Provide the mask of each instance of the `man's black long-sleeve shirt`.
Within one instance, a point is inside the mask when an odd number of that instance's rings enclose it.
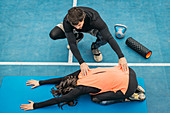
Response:
[[[109,31],[108,27],[107,26],[98,13],[98,12],[90,8],[86,7],[78,7],[81,8],[86,14],[86,16],[84,20],[84,24],[82,28],[83,29],[77,29],[70,24],[67,19],[67,14],[65,17],[63,21],[63,24],[65,32],[68,42],[70,46],[70,48],[73,54],[76,58],[78,60],[79,64],[82,64],[84,61],[77,47],[76,40],[75,35],[74,37],[73,29],[76,29],[76,31],[81,32],[87,32],[93,29],[97,29],[101,34],[104,40],[106,40],[110,45],[114,51],[115,51],[119,58],[124,57],[124,56],[119,46],[116,41],[113,37]]]

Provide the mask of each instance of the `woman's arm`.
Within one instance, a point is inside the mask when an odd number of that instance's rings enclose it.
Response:
[[[63,97],[56,97],[52,99],[42,102],[38,103],[34,103],[33,108],[35,109],[44,107],[53,105],[61,103],[66,102],[72,101],[73,99],[79,97],[81,95],[92,93],[96,93],[100,91],[100,89],[92,87],[84,86],[77,86],[76,88],[71,91],[67,94],[62,96]]]
[[[92,87],[84,86],[77,86],[76,88],[71,91],[67,94],[62,96],[63,97],[56,97],[46,101],[38,103],[34,103],[34,101],[32,105],[32,103],[28,104],[23,104],[19,107],[21,107],[21,109],[27,110],[31,110],[44,107],[53,105],[65,102],[67,102],[71,101],[75,98],[79,97],[81,95],[92,93],[97,93],[101,90],[100,89]]]
[[[43,80],[39,81],[40,86],[41,85],[50,84],[58,84],[62,81],[67,79],[69,75],[70,76],[76,76],[78,79],[78,76],[80,72],[80,70],[77,71],[68,75],[64,77],[56,78],[45,80]]]
[[[26,83],[27,87],[28,85],[32,85],[34,86],[30,88],[32,89],[41,85],[50,84],[58,84],[62,81],[67,79],[69,75],[70,76],[76,76],[78,79],[78,76],[80,72],[80,70],[77,71],[64,77],[56,78],[45,80],[38,81],[36,80],[28,80]]]
[[[64,81],[66,77],[59,77],[61,78],[56,78],[45,80],[38,81],[36,80],[28,80],[26,83],[27,87],[28,85],[32,85],[34,86],[30,88],[33,89],[36,87],[41,86],[39,85],[52,84],[59,84],[63,79]]]

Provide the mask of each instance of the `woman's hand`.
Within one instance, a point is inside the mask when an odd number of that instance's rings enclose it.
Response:
[[[29,110],[33,110],[33,106],[34,102],[29,100],[28,102],[31,104],[23,104],[19,107],[25,111]]]
[[[123,57],[119,59],[119,63],[120,69],[124,70],[122,71],[125,72],[128,70],[127,62],[125,58],[126,57]]]
[[[35,80],[28,80],[26,83],[26,85],[34,85],[34,86],[30,88],[32,89],[36,87],[40,86],[39,81]]]
[[[85,76],[88,74],[89,68],[88,66],[85,62],[80,65],[82,75]]]

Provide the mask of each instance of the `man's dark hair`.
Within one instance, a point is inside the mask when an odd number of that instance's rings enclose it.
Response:
[[[85,12],[81,9],[78,7],[74,7],[68,10],[67,19],[72,25],[78,25],[79,22],[82,22],[85,16]]]

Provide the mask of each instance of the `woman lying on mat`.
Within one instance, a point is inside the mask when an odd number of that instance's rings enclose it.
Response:
[[[52,105],[57,104],[62,108],[63,105],[67,104],[70,106],[74,106],[77,104],[76,99],[78,97],[85,94],[89,94],[91,95],[91,99],[93,102],[106,105],[106,104],[110,104],[119,102],[130,101],[143,101],[145,98],[145,91],[142,87],[138,85],[135,72],[130,68],[129,67],[127,73],[124,72],[117,66],[114,67],[102,67],[91,69],[89,70],[88,75],[84,76],[82,75],[80,70],[73,73],[64,77],[51,79],[47,80],[38,81],[36,80],[32,80],[26,81],[27,85],[33,85],[32,89],[41,85],[50,84],[57,84],[54,86],[56,87],[51,89],[51,93],[53,94],[54,98],[51,99],[43,102],[35,103],[32,101],[28,101],[31,103],[29,104],[22,104],[19,108],[26,110],[31,110],[43,107]],[[62,103],[62,105],[59,104]]]

